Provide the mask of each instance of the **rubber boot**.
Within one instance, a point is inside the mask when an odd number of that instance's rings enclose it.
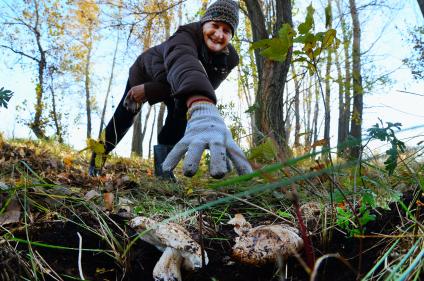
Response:
[[[166,172],[165,173],[162,169],[162,164],[173,147],[172,145],[166,145],[158,144],[153,147],[154,155],[154,168],[155,176],[161,179],[168,180],[173,181],[171,182],[176,182],[176,179],[172,171]]]

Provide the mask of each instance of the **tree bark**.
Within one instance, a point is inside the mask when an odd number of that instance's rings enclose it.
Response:
[[[296,71],[293,62],[291,65],[292,74],[295,87],[294,106],[295,122],[294,143],[294,147],[296,147],[300,146],[300,95],[300,83],[296,73]]]
[[[43,99],[45,85],[44,80],[44,74],[46,67],[47,63],[46,58],[46,52],[42,46],[41,41],[40,22],[39,5],[38,1],[34,1],[36,22],[35,22],[34,27],[30,28],[31,32],[35,35],[36,42],[40,57],[37,61],[38,63],[38,83],[36,86],[36,97],[35,112],[34,119],[30,126],[37,138],[41,139],[45,139],[47,138],[45,134],[44,125],[42,120],[42,116],[44,108]]]
[[[337,145],[338,143],[337,152],[338,156],[342,156],[343,155],[343,151],[340,145],[344,142],[343,135],[344,137],[345,127],[344,129],[345,121],[345,115],[344,117],[345,111],[345,98],[343,82],[343,78],[339,55],[339,54],[336,50],[335,55],[335,60],[337,72],[338,94],[338,105],[339,109],[338,126],[338,132]]]
[[[153,115],[153,119],[149,141],[148,150],[148,159],[151,159],[152,143],[153,138],[154,128],[156,124],[156,106],[153,107],[154,110]]]
[[[137,155],[138,156],[142,156],[142,139],[141,141],[142,125],[141,121],[142,111],[143,107],[141,107],[140,112],[136,115],[135,120],[133,127],[132,143],[131,148],[131,154]]]
[[[362,140],[361,133],[362,125],[363,103],[363,92],[361,71],[360,42],[361,32],[359,18],[355,0],[349,0],[351,14],[353,27],[353,35],[352,58],[352,65],[353,87],[353,108],[351,124],[351,136],[356,139],[359,143],[358,145],[352,147],[350,155],[353,159],[359,157],[361,140]]]
[[[331,86],[330,81],[331,77],[332,55],[333,51],[330,47],[327,51],[327,58],[325,78],[325,95],[324,106],[325,104],[324,111],[324,137],[325,143],[323,147],[323,159],[325,160],[329,159],[329,155],[330,151],[328,150],[331,146],[330,141],[330,129],[331,113],[330,109],[331,95]],[[328,6],[330,10],[329,21],[327,24],[326,28],[331,29],[332,27],[332,19],[331,4],[331,0],[328,0]]]
[[[312,125],[313,123],[313,138],[312,143],[316,143],[318,140],[318,124],[319,108],[320,92],[319,85],[318,81],[315,81],[315,102],[313,118]],[[314,146],[313,148],[313,152],[314,154],[316,150],[316,146]]]
[[[344,64],[345,71],[344,90],[343,118],[341,128],[339,128],[340,133],[340,137],[338,139],[338,145],[346,142],[349,132],[351,116],[351,88],[352,82],[350,57],[350,48],[351,36],[352,36],[349,32],[344,15],[344,13],[342,10],[340,0],[336,0],[337,9],[340,16],[341,25],[343,37]]]
[[[142,127],[141,118],[142,114],[141,114],[143,106],[142,108],[141,106],[140,112],[135,118],[133,134],[132,139],[132,148],[131,152],[134,154],[142,157],[143,155],[143,149],[142,144],[143,140],[142,135]],[[143,48],[145,52],[150,46],[151,44],[152,20],[152,18],[150,18],[147,23],[145,29],[146,33],[143,39]]]
[[[91,60],[92,46],[92,42],[91,40],[87,47],[88,51],[85,63],[85,72],[84,70],[85,79],[84,83],[85,87],[86,108],[87,126],[87,139],[91,138],[91,132],[92,128],[91,121],[91,95],[90,91],[91,85],[90,72]],[[93,35],[93,32],[91,26],[89,29],[89,35],[90,39]]]
[[[275,139],[281,150],[285,155],[289,154],[287,144],[285,126],[284,101],[284,92],[287,75],[290,65],[292,48],[290,48],[285,61],[281,63],[269,60],[263,57],[259,54],[259,50],[255,50],[255,54],[259,80],[256,98],[257,109],[255,113],[255,122],[259,130],[265,134]],[[245,0],[252,27],[252,33],[254,41],[268,38],[269,36],[265,26],[265,18],[258,0]],[[274,31],[274,36],[284,22],[292,25],[292,21],[291,0],[277,0],[275,7],[276,12]],[[256,138],[254,142],[259,143],[260,139]]]
[[[424,18],[424,0],[417,0],[419,6],[422,14]]]
[[[100,140],[104,124],[105,115],[107,107],[108,97],[109,97],[114,76],[114,69],[115,69],[117,53],[119,45],[120,38],[119,33],[119,29],[117,33],[117,38],[114,51],[112,62],[111,74],[110,75],[106,94],[103,107],[101,116],[99,132],[98,137]]]
[[[52,97],[52,110],[51,115],[53,119],[54,124],[56,133],[55,134],[59,143],[63,143],[62,127],[61,124],[59,115],[57,110],[56,101],[56,95],[54,90],[53,79],[53,73],[51,76],[51,82],[49,87]]]

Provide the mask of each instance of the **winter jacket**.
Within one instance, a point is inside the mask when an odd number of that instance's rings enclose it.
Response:
[[[200,22],[196,22],[179,27],[170,38],[161,44],[147,50],[140,55],[130,69],[129,82],[131,87],[136,85],[143,84],[147,101],[151,104],[167,100],[171,97],[175,98],[177,106],[185,107],[185,102],[188,97],[195,95],[200,95],[208,97],[216,103],[215,91],[223,80],[227,77],[230,72],[239,62],[239,58],[234,48],[230,43],[223,52],[217,53],[209,52],[204,42],[202,32],[202,27]]]

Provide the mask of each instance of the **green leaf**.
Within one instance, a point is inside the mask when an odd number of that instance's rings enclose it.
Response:
[[[311,3],[307,8],[307,14],[305,20],[305,22],[300,24],[298,27],[298,30],[300,34],[305,34],[309,32],[312,28],[314,24],[314,18],[313,20],[314,11],[315,11]]]
[[[284,218],[293,219],[293,215],[288,212],[279,210],[277,210],[277,215],[278,215]]]
[[[9,90],[5,89],[3,88],[5,87],[1,87],[0,90],[0,107],[8,108],[7,107],[8,103],[13,95],[13,92]]]
[[[289,47],[289,42],[286,40],[282,40],[279,38],[274,38],[270,39],[266,39],[255,42],[251,45],[251,48],[256,49],[264,49],[259,53],[262,55],[271,60],[280,61],[284,61],[287,55]]]
[[[323,48],[329,48],[333,43],[336,37],[337,32],[336,31],[335,29],[329,29],[327,32],[326,30],[322,43]]]

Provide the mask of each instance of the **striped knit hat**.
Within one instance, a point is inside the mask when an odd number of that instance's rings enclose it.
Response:
[[[239,19],[238,12],[239,14],[239,7],[237,2],[230,0],[218,0],[210,5],[206,11],[204,16],[201,19],[201,24],[210,21],[220,21],[229,24],[232,30],[233,36],[238,25]]]

